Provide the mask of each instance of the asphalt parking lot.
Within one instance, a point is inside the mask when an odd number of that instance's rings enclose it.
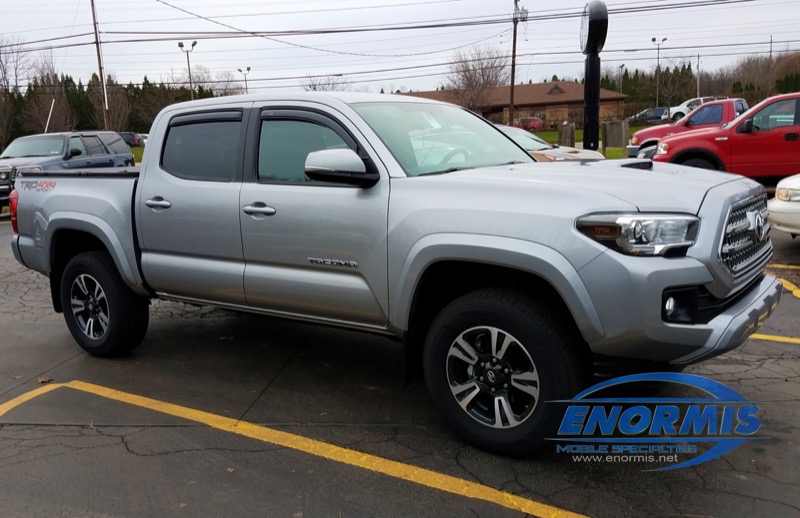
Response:
[[[800,241],[773,230],[776,254],[770,271],[786,281],[783,300],[772,317],[741,349],[686,370],[724,383],[748,399],[760,402],[763,440],[750,441],[717,460],[680,470],[652,472],[627,464],[575,463],[548,450],[525,460],[496,456],[467,446],[443,427],[421,385],[403,386],[399,345],[388,340],[322,327],[163,302],[154,302],[147,339],[130,357],[111,361],[89,357],[73,342],[61,317],[50,306],[47,279],[20,266],[8,247],[11,229],[6,215],[0,219],[0,469],[0,514],[4,516],[519,516],[568,516],[572,513],[594,516],[800,516],[800,325]]]

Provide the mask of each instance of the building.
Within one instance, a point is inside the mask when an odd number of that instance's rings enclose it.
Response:
[[[530,117],[539,117],[547,127],[553,127],[565,121],[574,122],[581,126],[583,120],[584,84],[568,81],[556,81],[547,83],[527,84],[516,85],[514,90],[515,100],[515,119]],[[510,86],[490,87],[484,96],[484,101],[479,111],[486,118],[499,123],[508,123],[508,114],[510,99]],[[600,94],[600,120],[623,120],[624,104],[628,96],[617,92],[601,89]],[[460,104],[458,95],[453,90],[437,90],[422,92],[412,92],[407,95]]]

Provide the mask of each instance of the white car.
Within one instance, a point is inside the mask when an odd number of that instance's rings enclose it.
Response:
[[[727,97],[712,97],[701,97],[689,99],[677,107],[671,107],[669,110],[669,118],[673,120],[678,120],[682,118],[699,106],[711,101],[724,99]]]
[[[768,200],[769,221],[772,226],[777,229],[791,234],[793,238],[800,234],[800,174],[783,179],[777,184],[775,198]]]

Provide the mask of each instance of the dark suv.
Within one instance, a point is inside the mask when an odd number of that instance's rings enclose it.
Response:
[[[145,141],[139,133],[129,132],[120,132],[119,134],[128,146],[133,147],[145,147]]]
[[[131,166],[135,165],[134,158],[128,146],[116,132],[86,131],[42,134],[17,138],[8,145],[0,156],[0,208],[6,206],[17,168],[21,166],[37,166],[44,170],[72,169]]]

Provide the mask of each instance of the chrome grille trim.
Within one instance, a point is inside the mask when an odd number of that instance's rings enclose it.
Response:
[[[766,233],[762,241],[758,239],[758,229],[753,229],[752,216],[748,218],[748,213],[759,214],[765,223],[768,215],[767,206],[767,197],[765,193],[753,198],[747,199],[732,206],[729,211],[720,246],[719,258],[735,279],[739,278],[764,262],[771,256],[773,248],[769,234],[769,224],[766,223]]]

